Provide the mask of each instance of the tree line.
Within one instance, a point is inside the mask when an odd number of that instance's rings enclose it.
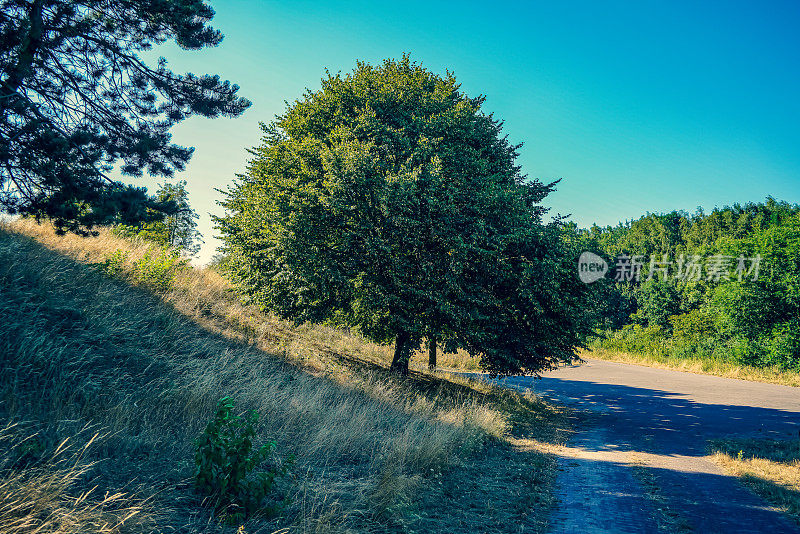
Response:
[[[800,206],[768,197],[764,202],[753,202],[717,208],[706,214],[700,209],[694,214],[678,211],[662,214],[647,214],[636,220],[613,226],[576,230],[593,251],[611,260],[623,255],[631,258],[639,256],[645,260],[638,280],[615,280],[610,276],[600,282],[603,306],[599,326],[603,333],[597,343],[602,347],[637,352],[647,352],[699,358],[712,358],[753,366],[800,370]],[[674,276],[682,258],[684,268],[692,258],[704,262],[694,276]],[[661,268],[665,255],[674,270],[665,273],[651,270]]]

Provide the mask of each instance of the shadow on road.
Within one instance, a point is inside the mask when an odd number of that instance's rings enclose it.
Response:
[[[675,388],[682,392],[604,382],[605,376],[592,381],[582,370],[578,380],[563,376],[542,378],[512,377],[497,380],[508,387],[530,390],[578,409],[581,430],[564,453],[560,486],[562,504],[552,518],[553,532],[655,532],[659,530],[732,533],[799,533],[800,529],[782,514],[745,489],[733,478],[726,476],[707,459],[709,439],[727,437],[797,440],[800,427],[800,390],[797,403],[790,399],[785,409],[758,405],[770,403],[760,398],[747,398],[749,385],[720,380],[720,386],[733,388],[722,395],[686,394],[686,388]],[[731,404],[700,401],[696,398],[728,397]],[[649,478],[645,482],[637,473],[644,465]],[[789,497],[800,497],[796,491],[787,488]]]
[[[705,441],[710,438],[734,435],[741,437],[784,439],[797,439],[800,428],[800,410],[767,408],[747,405],[748,399],[741,399],[741,404],[715,404],[699,402],[681,394],[668,391],[592,381],[545,377],[533,383],[530,377],[511,377],[499,381],[514,388],[531,388],[537,393],[570,405],[604,415],[605,424],[621,437],[652,437],[653,445],[662,454],[684,454],[705,453]]]

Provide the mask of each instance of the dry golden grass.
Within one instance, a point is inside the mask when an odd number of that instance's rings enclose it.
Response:
[[[103,534],[152,531],[156,525],[154,516],[144,503],[138,502],[121,492],[103,495],[92,489],[81,492],[72,491],[93,470],[94,464],[82,460],[98,434],[93,435],[82,447],[75,451],[68,438],[58,445],[51,455],[38,462],[31,462],[30,451],[37,448],[37,436],[22,432],[14,424],[0,430],[0,445],[3,451],[0,461],[0,469],[3,473],[0,483],[0,532],[7,534],[19,534],[75,532],[92,532]]]
[[[693,373],[711,375],[723,377],[800,387],[800,373],[768,368],[758,368],[738,365],[723,361],[692,359],[632,353],[597,348],[584,351],[579,355],[583,358],[593,358],[597,359]]]
[[[735,439],[734,440],[714,440],[710,442],[710,449],[713,455],[713,459],[723,467],[725,471],[740,478],[752,491],[783,511],[800,525],[800,440]]]
[[[443,371],[468,372],[482,372],[479,357],[471,355],[460,349],[455,353],[443,353],[440,348],[437,354],[437,369]],[[410,363],[410,367],[420,370],[427,370],[429,356],[425,349],[413,354]]]
[[[57,489],[66,500],[97,485],[110,495],[134,493],[156,511],[140,517],[158,517],[159,530],[224,531],[200,506],[190,484],[193,444],[221,396],[233,395],[240,409],[254,409],[262,415],[259,436],[277,441],[279,455],[294,454],[297,459],[293,477],[280,489],[292,495],[292,503],[279,519],[249,521],[246,532],[270,532],[287,526],[299,532],[422,530],[459,532],[465,524],[483,525],[483,532],[516,530],[523,522],[544,529],[555,462],[542,452],[548,442],[562,438],[566,424],[561,412],[539,400],[478,382],[416,372],[408,379],[398,379],[385,371],[392,349],[367,342],[358,336],[321,326],[295,326],[241,304],[225,280],[212,270],[185,268],[178,272],[171,290],[161,294],[134,287],[133,263],[151,249],[146,243],[131,243],[103,232],[99,237],[56,236],[50,227],[21,219],[0,227],[0,354],[0,421],[26,421],[35,427],[43,458],[68,436],[80,442],[81,430],[89,424],[108,435],[82,458],[91,466],[92,481],[78,468],[72,482]],[[117,250],[130,251],[120,279],[108,278],[92,267]],[[453,506],[462,524],[441,513],[440,506]],[[479,487],[466,496],[459,493],[466,483]],[[59,471],[57,466],[42,466],[43,473]],[[64,527],[63,532],[82,532],[82,527]],[[109,502],[91,510],[115,508]]]

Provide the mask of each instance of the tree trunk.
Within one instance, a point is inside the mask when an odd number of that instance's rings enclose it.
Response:
[[[406,333],[398,333],[396,339],[394,356],[391,365],[390,370],[398,373],[402,375],[409,375],[409,363],[412,351],[411,336]]]
[[[428,364],[429,370],[435,370],[437,365],[437,342],[435,338],[429,338],[429,360]]]

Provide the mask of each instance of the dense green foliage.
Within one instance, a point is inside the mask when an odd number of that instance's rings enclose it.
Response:
[[[256,433],[255,426],[258,420],[258,414],[251,410],[244,416],[233,415],[235,403],[231,397],[225,397],[218,402],[216,413],[196,443],[195,464],[195,483],[199,492],[212,500],[216,512],[227,521],[238,524],[258,511],[269,516],[278,511],[279,505],[264,507],[264,501],[272,491],[276,479],[285,475],[292,459],[280,467],[274,466],[254,473],[269,457],[275,447],[275,442],[268,442],[253,450]]]
[[[591,326],[580,310],[593,290],[575,279],[573,260],[578,243],[564,231],[561,221],[543,225],[541,201],[554,187],[525,177],[516,164],[517,148],[504,137],[501,122],[481,112],[483,97],[472,98],[462,93],[452,73],[441,78],[404,57],[375,66],[360,63],[352,73],[326,76],[319,91],[307,92],[272,123],[263,126],[264,136],[247,171],[225,195],[226,216],[215,219],[224,243],[225,267],[242,294],[278,315],[300,321],[324,322],[355,328],[376,342],[396,341],[394,369],[407,373],[410,353],[426,338],[437,340],[446,351],[459,346],[481,356],[485,368],[496,373],[535,372],[570,359]]]
[[[727,207],[705,214],[701,210],[692,215],[682,212],[646,215],[636,221],[605,228],[594,227],[584,233],[597,250],[612,258],[620,254],[645,256],[640,282],[605,283],[606,293],[604,312],[608,337],[598,342],[604,348],[702,358],[711,358],[760,367],[770,366],[788,370],[800,370],[800,206],[769,199],[765,202]],[[691,256],[701,256],[705,261],[697,279],[675,277],[682,254],[685,268]],[[737,271],[739,257],[749,258],[760,257],[758,273]],[[665,278],[662,272],[651,272],[650,259],[662,260],[665,253],[673,266]],[[710,268],[715,256],[727,258],[726,273],[717,277]]]
[[[123,237],[135,237],[153,242],[163,247],[170,247],[190,255],[196,254],[199,250],[203,241],[197,229],[198,214],[189,204],[185,180],[173,184],[165,183],[159,188],[155,195],[157,200],[164,203],[172,203],[176,209],[162,218],[155,218],[132,225],[120,224],[114,227],[114,233]]]
[[[140,258],[132,262],[128,280],[158,292],[166,292],[172,289],[178,270],[186,267],[187,260],[181,257],[175,249],[166,247],[155,250],[149,250]],[[103,260],[95,265],[100,271],[111,277],[126,278],[126,263],[130,262],[130,254],[126,251],[118,250],[112,253],[107,254]]]
[[[106,175],[115,166],[125,175],[169,176],[183,169],[193,150],[173,144],[169,130],[175,124],[193,115],[211,117],[240,115],[251,103],[237,95],[238,87],[213,75],[175,74],[168,69],[164,58],[149,66],[140,55],[172,39],[183,49],[198,49],[219,44],[223,35],[208,25],[215,11],[202,0],[0,0],[0,210],[51,218],[61,232],[66,229],[84,233],[94,225],[117,221],[132,225],[173,207],[148,197],[144,189],[123,185]]]

